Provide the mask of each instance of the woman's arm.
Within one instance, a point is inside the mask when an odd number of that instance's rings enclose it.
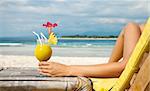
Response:
[[[80,76],[95,77],[119,77],[123,70],[125,66],[123,63],[119,62],[113,62],[115,63],[100,64],[96,65],[84,66],[70,66],[69,73],[70,71],[70,75],[72,75],[77,74],[75,75]]]
[[[117,62],[104,64],[90,65],[64,65],[59,63],[51,62],[41,62],[39,65],[39,72],[42,74],[50,76],[79,76],[94,77],[119,77],[125,67],[125,62]]]

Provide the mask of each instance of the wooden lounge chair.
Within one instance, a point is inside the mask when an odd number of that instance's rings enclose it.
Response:
[[[131,87],[130,87],[129,91],[150,91],[150,87],[149,89],[150,85],[150,52],[148,56],[140,68],[140,69],[138,73],[135,78],[133,83],[131,83]]]
[[[150,42],[150,18],[149,18],[146,24],[143,32],[133,52],[130,58],[129,59],[127,64],[124,70],[119,78],[90,78],[93,82],[93,89],[96,91],[124,91],[124,90],[129,88],[130,84],[130,82],[135,72],[136,73],[138,71],[139,67],[140,60],[141,60],[145,52],[148,51]],[[141,90],[133,90],[133,88],[135,89],[137,86],[135,83],[132,88],[131,86],[132,91],[139,91]],[[149,84],[149,78],[147,78],[145,83]],[[148,73],[147,74],[143,74],[145,76],[149,75],[150,73]],[[141,78],[141,75],[136,78],[139,79],[140,76]],[[142,68],[142,70],[145,69],[147,68]],[[139,74],[142,74],[141,71]],[[149,60],[149,59],[150,58],[146,59]],[[137,80],[135,80],[136,82],[137,82]],[[138,82],[140,81],[138,79],[138,81]]]

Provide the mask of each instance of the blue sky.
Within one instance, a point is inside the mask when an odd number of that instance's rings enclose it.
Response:
[[[150,14],[150,0],[0,0],[0,37],[6,37],[27,36],[33,36],[32,31],[43,32],[46,34],[46,29],[41,25],[44,23],[48,21],[50,21],[54,22],[60,19],[60,23],[58,27],[54,29],[54,33],[55,31],[59,36],[66,35],[77,35],[75,34],[84,35],[118,35],[124,25],[129,22],[133,21],[139,23],[146,21],[146,20]]]

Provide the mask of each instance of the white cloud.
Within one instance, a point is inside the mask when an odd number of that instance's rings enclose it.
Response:
[[[0,2],[0,6],[1,5],[13,4],[18,5],[23,5],[27,4],[29,0],[1,0]]]
[[[65,2],[67,0],[55,0],[53,1],[60,2]]]
[[[27,13],[46,14],[54,14],[70,16],[110,16],[108,15],[114,16],[118,16],[119,13],[125,16],[130,16],[141,15],[138,13],[144,13],[148,12],[147,9],[147,3],[144,1],[118,1],[112,0],[112,2],[105,1],[91,0],[85,0],[87,1],[79,0],[76,1],[72,0],[68,1],[64,0],[59,0],[49,1],[48,3],[44,3],[45,5],[46,6],[42,6],[40,3],[45,2],[41,0],[39,1],[39,4],[35,5],[33,4],[33,5],[27,0],[4,0],[1,2],[5,3],[3,6],[0,6],[0,11],[7,11],[8,9],[18,11]],[[6,7],[6,3],[9,3],[8,4],[9,8]],[[31,3],[35,3],[35,1],[31,0],[33,2]],[[65,2],[63,3],[56,3],[58,2]],[[38,3],[37,1],[36,3]],[[137,12],[138,11],[140,12]]]
[[[150,18],[150,1],[148,1],[148,14]]]
[[[110,18],[96,18],[92,19],[92,21],[97,23],[100,24],[117,24],[115,23],[120,24],[125,24],[131,22],[135,22],[140,23],[144,22],[144,19],[135,19],[121,18],[112,18],[108,17]]]
[[[40,14],[47,14],[51,13],[54,14],[58,14],[59,12],[60,11],[56,8],[47,7],[35,6],[37,7],[33,6],[23,6],[25,7],[20,7],[19,10],[23,12],[26,12]]]
[[[27,32],[25,31],[30,31],[35,28],[39,28],[40,24],[48,20],[44,18],[49,18],[50,16],[54,17],[61,18],[62,20],[63,25],[66,29],[59,29],[68,32],[72,29],[77,30],[77,27],[79,31],[75,31],[73,32],[78,32],[80,33],[90,29],[89,27],[86,26],[91,26],[91,24],[106,24],[104,25],[110,24],[114,25],[115,24],[122,24],[127,23],[131,21],[134,21],[139,23],[143,22],[148,15],[147,16],[148,12],[150,16],[150,5],[148,7],[149,0],[148,4],[146,0],[124,0],[120,1],[116,0],[0,0],[0,25],[1,29],[5,29],[7,33],[10,29],[6,28],[5,24],[6,25],[10,26],[12,31],[16,31],[16,30],[20,31],[24,31],[25,34]],[[23,24],[26,26],[20,25],[18,24]],[[39,24],[38,25],[38,26],[35,25]],[[19,25],[18,26],[18,27],[15,26]],[[25,28],[28,27],[28,29]],[[95,30],[93,29],[91,29],[91,30]]]

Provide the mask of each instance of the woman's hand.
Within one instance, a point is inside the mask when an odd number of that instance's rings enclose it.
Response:
[[[39,65],[39,72],[44,75],[51,76],[70,76],[69,66],[62,64],[54,62],[40,62]]]

